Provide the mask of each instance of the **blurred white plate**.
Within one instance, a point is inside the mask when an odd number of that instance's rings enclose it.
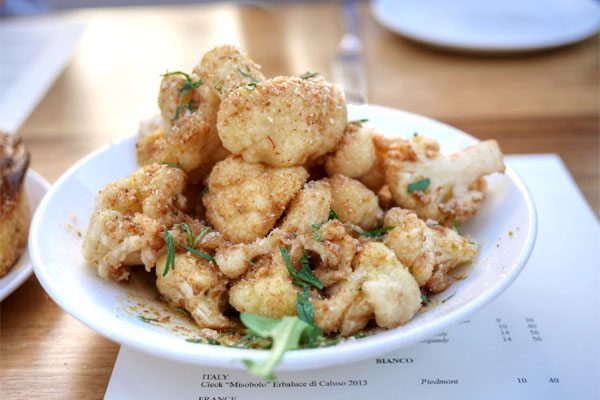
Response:
[[[136,137],[132,136],[120,142],[103,147],[83,159],[66,172],[55,184],[36,212],[32,225],[30,247],[36,275],[49,295],[64,309],[85,324],[114,341],[157,356],[188,363],[241,369],[240,359],[264,359],[268,352],[189,343],[183,339],[193,337],[197,329],[162,303],[143,285],[125,284],[99,278],[94,267],[83,260],[81,253],[81,238],[72,230],[85,229],[97,194],[107,183],[124,177],[137,168],[135,152]],[[463,319],[492,300],[510,285],[525,265],[533,247],[536,234],[536,216],[532,199],[520,178],[509,167],[505,174],[492,176],[489,183],[488,196],[479,213],[463,226],[463,230],[482,243],[479,258],[471,265],[461,268],[460,273],[467,275],[466,279],[457,281],[449,290],[438,297],[445,298],[456,292],[450,299],[427,312],[420,313],[409,323],[399,328],[359,340],[351,340],[334,347],[293,351],[286,354],[279,369],[306,369],[345,363],[374,356],[417,341]],[[416,132],[437,137],[444,152],[452,152],[477,142],[474,138],[454,128],[421,116],[376,106],[349,106],[349,119],[369,119],[367,124],[387,135],[410,137]],[[150,324],[141,320],[138,315],[169,317],[169,325]],[[69,231],[63,227],[74,215],[80,224]]]
[[[33,270],[29,255],[29,251],[26,247],[23,254],[10,271],[0,281],[0,301],[2,301],[22,284],[31,274]],[[29,169],[26,175],[25,183],[25,187],[28,194],[31,212],[33,213],[48,190],[50,186],[46,180],[34,171]]]
[[[379,22],[389,29],[412,40],[442,48],[473,52],[490,52],[507,53],[522,52],[557,47],[580,41],[596,33],[600,26],[600,3],[593,0],[506,0],[498,1],[464,0],[426,0],[422,1],[400,0],[374,0],[371,5],[372,13]]]

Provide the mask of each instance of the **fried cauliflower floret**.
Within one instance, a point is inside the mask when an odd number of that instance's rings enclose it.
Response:
[[[374,318],[378,326],[390,329],[406,323],[412,319],[421,306],[421,293],[415,280],[406,268],[397,259],[392,251],[380,243],[370,242],[355,257],[353,263],[354,269],[348,279],[333,287],[329,290],[330,298],[321,300],[314,300],[314,310],[316,324],[327,332],[339,331],[342,335],[347,336],[365,328],[370,320]]]
[[[213,49],[205,54],[200,62],[194,69],[194,74],[198,75],[207,86],[214,89],[221,99],[227,98],[233,89],[239,87],[245,87],[246,84],[253,83],[266,79],[261,72],[261,67],[250,59],[246,54],[242,52],[234,46],[228,45],[224,45]]]
[[[191,181],[196,182],[201,181],[208,173],[215,163],[226,157],[228,153],[222,145],[216,127],[216,123],[219,99],[208,87],[201,87],[184,97],[193,97],[197,109],[193,112],[180,110],[180,116],[173,122],[169,121],[169,130],[161,129],[156,129],[151,133],[144,136],[136,146],[138,165],[144,165],[155,162],[160,163],[167,163],[180,166],[189,176]],[[164,77],[173,79],[179,75]]]
[[[276,167],[285,167],[304,164],[334,150],[343,135],[347,120],[347,112],[343,94],[337,87],[321,81],[313,81],[290,77],[277,77],[260,83],[252,90],[242,87],[235,90],[222,102],[218,115],[218,131],[224,146],[234,154],[241,154],[246,161],[253,163],[261,162]]]
[[[144,264],[148,271],[153,267],[164,245],[164,241],[161,236],[164,226],[171,226],[182,218],[175,215],[177,211],[185,206],[185,199],[181,194],[185,181],[185,173],[179,169],[153,164],[139,169],[126,178],[110,183],[101,191],[96,199],[95,208],[91,216],[89,227],[83,239],[83,257],[97,265],[99,275],[105,278],[111,276],[118,280],[127,279],[129,275],[126,266]]]
[[[284,220],[279,228],[288,233],[301,234],[309,232],[313,229],[311,225],[317,225],[328,219],[330,209],[332,208],[333,202],[329,183],[323,180],[308,182],[300,192],[296,196],[290,205],[287,211]]]
[[[303,167],[277,168],[270,167],[259,164],[250,164],[235,156],[230,156],[215,165],[208,179],[208,192],[203,198],[207,219],[216,230],[223,233],[227,239],[234,243],[247,243],[264,236],[272,229],[286,207],[307,180],[308,174]]]
[[[485,175],[504,171],[503,157],[496,141],[491,140],[482,142],[450,155],[439,155],[439,146],[434,139],[419,135],[407,142],[396,150],[389,151],[385,163],[385,176],[395,203],[401,207],[413,210],[423,219],[433,219],[445,225],[451,224],[455,219],[459,224],[476,213],[485,196]],[[409,184],[426,178],[431,181],[425,190],[408,191]]]
[[[351,123],[346,126],[344,135],[341,142],[333,155],[327,157],[325,163],[325,168],[328,176],[332,176],[336,174],[342,174],[351,178],[359,178],[369,173],[376,161],[375,149],[371,135],[371,130],[362,126]]]
[[[393,251],[400,262],[409,268],[420,287],[424,287],[434,293],[440,292],[446,289],[452,282],[451,277],[446,274],[451,269],[460,264],[470,262],[477,256],[474,246],[470,244],[468,239],[457,234],[454,230],[440,226],[430,227],[412,212],[398,208],[392,208],[386,214],[384,221],[384,226],[394,226],[395,228],[387,232],[382,242]]]
[[[297,315],[296,304],[298,289],[293,283],[279,250],[275,250],[268,255],[257,260],[257,266],[248,271],[243,277],[232,285],[229,292],[229,302],[238,312],[251,313],[276,318],[280,318],[287,315]]]
[[[210,109],[218,108],[219,102],[217,97],[216,108],[210,96],[214,95],[210,89],[205,87],[193,88],[185,88],[187,77],[182,73],[174,73],[163,76],[160,86],[158,98],[158,105],[163,119],[164,131],[168,133],[173,125],[173,122],[180,118],[192,114],[198,109],[202,115],[205,111],[215,111]],[[200,79],[196,76],[189,76],[192,82],[196,82]]]
[[[384,162],[388,152],[400,144],[405,142],[405,140],[400,138],[389,138],[382,135],[373,130],[370,130],[371,137],[375,158],[374,162],[370,170],[359,178],[362,183],[377,194],[385,184],[385,175]]]
[[[333,201],[333,208],[342,222],[350,223],[359,226],[364,229],[369,230],[375,228],[383,216],[383,212],[379,206],[377,196],[370,190],[357,180],[338,174],[329,179]]]
[[[156,285],[160,294],[174,307],[181,307],[188,311],[200,328],[212,328],[217,329],[230,328],[235,325],[224,315],[228,303],[227,288],[228,281],[212,263],[202,258],[197,257],[189,253],[175,254],[175,269],[170,269],[165,276],[164,272],[167,258],[166,254],[159,258],[156,265]]]

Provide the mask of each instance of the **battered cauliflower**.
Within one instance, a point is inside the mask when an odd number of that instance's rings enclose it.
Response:
[[[217,125],[220,137],[225,147],[234,154],[241,154],[246,161],[253,163],[261,162],[276,167],[285,167],[304,164],[334,150],[343,135],[347,120],[347,112],[343,94],[337,87],[321,81],[306,80],[290,77],[277,77],[257,84],[254,88],[242,87],[235,90],[222,102],[219,112]]]
[[[332,196],[329,183],[323,180],[308,182],[292,202],[286,212],[286,216],[279,228],[289,233],[300,234],[306,233],[312,230],[312,225],[316,225],[328,219],[330,210],[333,204]]]
[[[206,216],[209,222],[230,241],[234,243],[248,243],[265,236],[272,229],[287,205],[301,188],[308,178],[308,174],[303,167],[277,168],[270,167],[259,164],[250,164],[235,156],[230,156],[215,165],[208,179],[208,192],[203,198],[203,203],[206,209]]]
[[[213,49],[205,54],[199,64],[195,67],[193,72],[201,78],[205,85],[212,88],[218,94],[221,99],[228,97],[232,90],[238,87],[244,87],[248,84],[253,84],[265,79],[260,66],[252,61],[246,54],[242,52],[234,46],[228,45],[224,45]]]
[[[183,217],[178,215],[178,210],[185,207],[185,199],[181,194],[185,181],[185,173],[178,169],[156,164],[151,164],[136,171],[128,177],[109,184],[101,191],[96,199],[95,208],[91,216],[89,227],[83,239],[83,255],[86,260],[97,264],[99,276],[106,278],[110,276],[118,280],[127,279],[130,274],[125,266],[145,264],[147,271],[153,267],[164,246],[164,241],[161,236],[164,226],[171,226]]]
[[[401,207],[413,210],[423,219],[433,219],[445,225],[450,224],[455,220],[459,223],[465,221],[476,212],[484,199],[486,183],[483,176],[496,172],[504,172],[503,156],[496,141],[491,140],[482,142],[450,155],[439,155],[439,145],[434,139],[419,135],[406,142],[395,150],[389,151],[385,163],[385,176],[395,203]],[[408,191],[409,184],[428,178],[430,182],[425,190]]]
[[[156,162],[177,165],[189,174],[190,181],[196,182],[200,181],[208,174],[215,163],[225,158],[229,154],[222,145],[216,127],[217,113],[219,105],[219,99],[210,88],[201,87],[183,97],[190,97],[197,108],[191,112],[186,109],[180,109],[178,118],[173,121],[167,119],[180,102],[177,85],[170,90],[175,92],[170,96],[168,101],[159,96],[159,100],[163,99],[162,110],[166,127],[162,129],[154,129],[153,132],[144,136],[136,146],[138,165],[144,165]],[[163,80],[177,80],[179,86],[181,75],[165,76]]]
[[[369,173],[373,167],[376,161],[375,150],[371,134],[371,130],[355,123],[350,123],[346,127],[342,140],[334,154],[326,158],[325,165],[326,172],[330,176],[337,174],[342,174],[351,178],[359,178]]]
[[[375,228],[383,216],[383,212],[379,206],[377,196],[370,190],[357,180],[338,174],[329,179],[333,201],[333,208],[342,222],[350,223],[359,226],[364,229],[369,230]]]
[[[421,293],[416,281],[406,268],[397,260],[392,251],[380,243],[370,242],[358,253],[353,262],[353,271],[348,279],[329,289],[330,298],[321,300],[315,298],[314,303],[315,322],[326,332],[333,332],[338,331],[345,337],[365,328],[370,320],[374,318],[378,326],[386,328],[394,328],[410,321],[421,307]]]
[[[412,212],[398,208],[393,208],[387,212],[384,221],[384,226],[394,226],[395,228],[387,232],[382,242],[393,251],[400,262],[409,268],[419,285],[434,293],[443,291],[451,284],[452,280],[447,274],[449,270],[460,264],[473,261],[477,254],[474,246],[470,244],[468,239],[457,234],[454,230],[440,226],[430,227]]]
[[[241,312],[257,314],[274,318],[280,318],[287,315],[297,315],[296,303],[298,288],[293,283],[284,261],[278,250],[274,250],[267,256],[262,257],[256,261],[257,267],[252,268],[243,278],[232,284],[229,294],[229,302],[237,311]]]
[[[175,266],[165,276],[164,272],[167,258],[166,254],[159,258],[156,264],[156,285],[159,292],[172,306],[183,308],[189,312],[199,327],[219,329],[230,328],[235,325],[223,314],[227,310],[228,298],[227,285],[228,281],[212,263],[188,252],[175,255]]]

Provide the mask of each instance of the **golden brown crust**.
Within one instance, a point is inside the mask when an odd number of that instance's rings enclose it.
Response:
[[[28,198],[24,185],[25,176],[29,165],[30,156],[20,137],[0,132],[0,240],[0,277],[5,276],[21,255],[27,242],[30,219],[30,211]]]

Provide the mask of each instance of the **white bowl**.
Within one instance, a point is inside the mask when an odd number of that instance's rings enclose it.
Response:
[[[32,225],[30,248],[36,275],[49,295],[65,310],[91,328],[114,341],[157,356],[187,363],[241,369],[240,359],[262,360],[268,355],[266,351],[230,348],[186,342],[184,338],[194,337],[195,327],[184,317],[157,300],[150,289],[134,284],[124,284],[98,278],[95,267],[83,261],[79,234],[85,230],[97,194],[107,183],[126,176],[136,168],[135,145],[137,137],[130,137],[95,151],[68,170],[54,185],[36,212]],[[489,177],[488,197],[476,216],[463,225],[463,231],[482,243],[479,256],[474,263],[459,270],[467,278],[459,281],[439,297],[445,298],[455,292],[447,301],[419,314],[408,324],[364,339],[347,341],[333,347],[286,352],[279,370],[301,370],[345,363],[375,356],[415,342],[458,322],[491,301],[511,284],[523,268],[532,250],[536,234],[536,214],[531,197],[522,181],[513,170],[508,167],[506,173]],[[436,137],[440,141],[442,152],[453,152],[475,143],[476,139],[454,128],[421,116],[381,107],[364,105],[349,107],[349,119],[369,118],[368,125],[387,135],[410,137],[416,132]],[[137,316],[170,315],[171,325],[147,323]],[[70,229],[65,229],[65,224],[76,225]],[[73,216],[77,217],[78,224],[72,222]]]
[[[31,263],[28,250],[26,248],[22,255],[7,275],[0,279],[0,301],[2,301],[22,284],[30,276],[33,271],[33,267]],[[50,187],[49,183],[41,176],[34,171],[30,169],[27,172],[25,180],[25,188],[28,195],[31,211],[34,212],[40,202]]]

